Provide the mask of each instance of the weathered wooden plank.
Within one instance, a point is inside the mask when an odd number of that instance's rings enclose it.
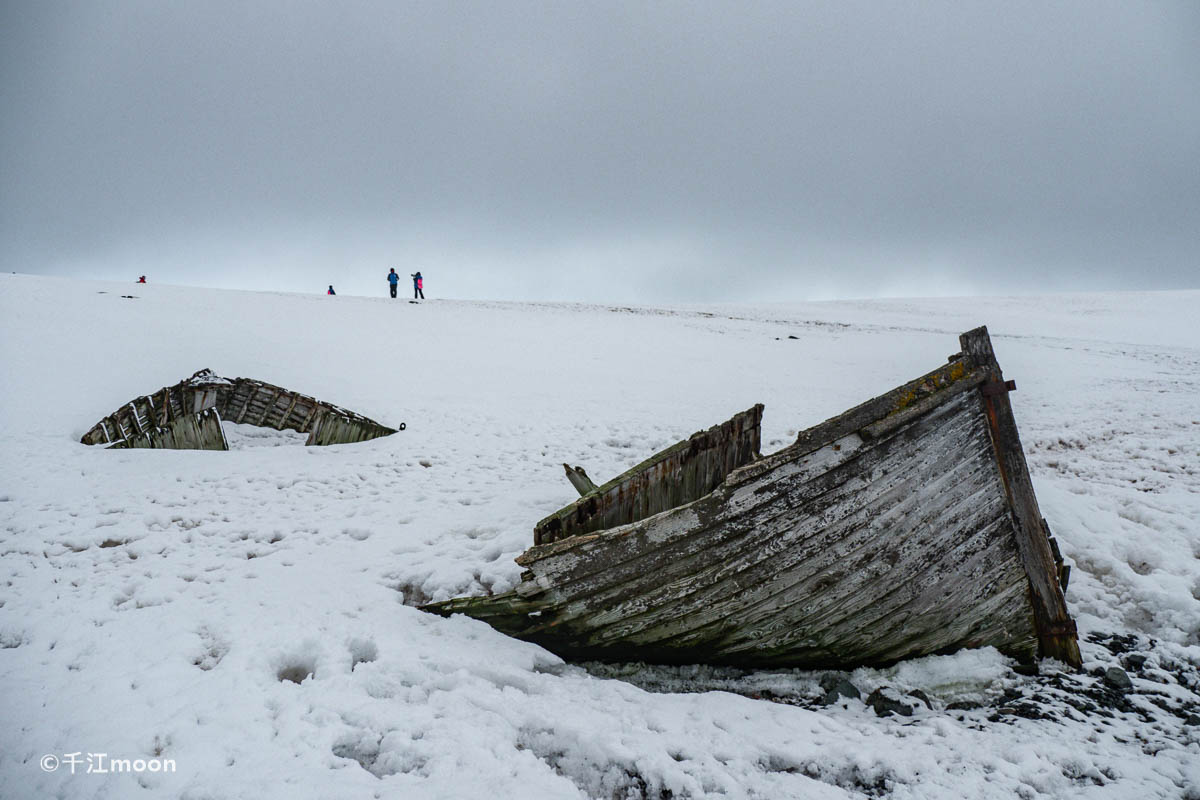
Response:
[[[719,659],[721,650],[710,646],[704,649],[705,655],[705,660]],[[624,641],[627,643],[635,643],[639,644],[639,653],[644,655],[646,651],[645,643],[634,637],[630,637]],[[663,650],[655,652],[661,657],[665,657],[665,654],[669,652],[670,648],[666,646]],[[616,640],[619,644],[613,645],[613,649],[616,653],[621,651],[620,636]],[[590,656],[602,656],[602,651],[588,650]],[[715,604],[709,607],[716,608],[724,608],[719,604]],[[584,640],[580,640],[579,646],[582,647]],[[695,652],[693,649],[692,654],[693,661]],[[789,619],[788,624],[793,623]],[[681,649],[686,651],[686,647]],[[613,653],[609,653],[610,658]],[[677,658],[670,660],[679,660]]]
[[[314,422],[306,444],[324,446],[336,444],[345,444],[368,440],[387,434],[391,430],[364,418],[350,417],[339,412],[327,411]]]
[[[762,406],[757,405],[722,424],[701,432],[657,454],[600,487],[595,491],[543,520],[535,526],[535,543],[540,544],[601,529],[616,527],[637,520],[638,514],[649,515],[689,501],[712,490],[727,471],[722,472],[716,480],[702,487],[693,485],[694,495],[685,495],[679,476],[708,449],[731,453],[727,463],[739,465],[753,459],[758,452]]]
[[[798,624],[794,602],[807,597],[803,612],[804,624],[815,627],[829,620],[834,611],[850,615],[849,606],[879,604],[911,578],[929,577],[922,570],[944,550],[960,543],[950,536],[923,543],[925,552],[892,553],[878,540],[891,533],[901,512],[884,522],[855,527],[828,535],[821,531],[807,538],[803,549],[809,557],[793,557],[793,552],[785,550],[782,555],[715,575],[719,580],[701,588],[685,587],[688,591],[665,608],[622,622],[620,626],[593,634],[589,641],[620,640],[622,631],[633,641],[675,641],[683,637],[696,641],[718,638],[730,633],[725,621],[736,617],[738,626],[750,637],[766,635],[773,627]],[[922,521],[928,523],[944,508],[930,509]],[[951,528],[945,533],[962,535],[961,529]]]
[[[1029,583],[1041,654],[1077,666],[1081,663],[1074,623],[1067,611],[1064,594],[1060,585],[1033,488],[1007,392],[980,396],[979,401],[988,422],[996,457],[1015,522],[1015,536]],[[996,360],[986,326],[962,334],[959,343],[976,368],[986,371],[993,382],[1004,383],[1003,374]]]
[[[936,394],[928,395],[883,418],[864,426],[859,432],[864,438],[873,439],[880,438],[904,425],[908,424],[944,404],[957,395],[975,389],[988,378],[982,369],[968,372]]]
[[[126,414],[129,420],[131,430],[136,434],[140,434],[144,433],[145,428],[140,420],[135,400],[126,405]]]
[[[886,476],[876,481],[859,481],[839,487],[839,491],[822,495],[818,507],[785,505],[799,513],[783,515],[784,529],[777,538],[767,532],[742,551],[705,553],[714,563],[705,570],[697,571],[683,564],[683,583],[690,591],[672,596],[675,584],[668,581],[669,575],[659,575],[662,586],[653,593],[657,600],[648,610],[648,619],[679,617],[689,610],[698,612],[695,621],[703,623],[706,613],[720,614],[725,599],[739,593],[745,602],[754,596],[749,587],[777,576],[781,572],[799,563],[808,574],[816,576],[826,567],[844,563],[865,548],[870,554],[879,549],[879,535],[899,524],[912,510],[898,501],[911,494],[912,478],[896,468],[901,458],[893,457],[892,462],[882,461],[877,468]],[[945,511],[945,504],[928,504],[920,517],[913,517],[909,521],[936,518]],[[677,560],[671,558],[661,567],[672,575],[681,573],[673,567]],[[949,472],[940,479],[946,483],[962,480],[960,473]],[[699,590],[695,581],[706,578],[714,578],[712,585]],[[669,597],[676,602],[688,600],[687,608],[664,605]],[[936,468],[948,467],[953,461],[944,458],[932,464]],[[874,496],[869,499],[861,496],[868,489]],[[803,524],[791,522],[798,517]],[[627,626],[636,618],[625,620]]]
[[[274,410],[276,399],[281,395],[281,390],[277,389],[271,390],[264,387],[256,394],[256,401],[262,402],[262,411],[254,425],[263,426],[271,412]]]
[[[863,482],[865,475],[875,472],[903,474],[895,471],[909,456],[906,451],[892,466],[878,464],[890,451],[865,444],[859,436],[852,434],[817,451],[797,457],[790,453],[776,454],[732,473],[724,490],[695,513],[711,517],[718,537],[723,536],[728,522],[744,516],[751,532],[763,522],[757,511],[762,507],[779,506],[777,513],[815,513],[810,509],[800,509],[799,504],[827,492],[847,479]],[[621,539],[613,531],[580,540],[534,547],[518,557],[518,563],[529,566],[541,560],[561,553],[574,560],[543,566],[558,585],[577,576],[602,570],[608,571],[630,559],[640,558],[664,543],[653,536],[644,541],[637,536]],[[905,446],[919,445],[920,431],[909,431],[902,440]],[[828,503],[850,506],[839,494],[825,498]],[[936,419],[947,420],[954,414],[952,409],[942,411]],[[570,574],[558,574],[559,564],[570,564]],[[708,507],[725,507],[718,517]],[[604,558],[597,557],[602,550]]]
[[[111,445],[112,449],[132,448],[163,449],[227,450],[228,448],[220,422],[220,417],[215,409],[210,408],[198,413],[175,418],[167,425],[127,437]]]
[[[851,570],[826,587],[820,587],[820,580],[829,577],[827,572],[793,584],[769,597],[771,602],[757,604],[750,612],[747,624],[726,632],[722,649],[734,652],[744,648],[783,649],[789,637],[801,631],[825,645],[865,651],[878,646],[879,624],[890,617],[897,623],[914,618],[921,621],[910,637],[941,635],[948,614],[958,615],[971,610],[973,590],[984,583],[983,575],[1002,577],[1005,585],[1023,585],[1017,550],[1004,538],[1007,532],[1004,520],[999,517],[978,531],[973,520],[960,522],[951,535],[937,536],[924,543],[925,553],[913,553],[888,564],[886,554],[872,553],[874,570],[859,564],[860,575]],[[930,602],[950,588],[953,604]],[[1020,608],[1030,638],[1034,633],[1027,608]],[[935,594],[925,594],[932,584],[939,584]]]
[[[302,427],[325,414],[332,414],[342,421],[326,434],[327,443],[355,442],[392,434],[396,431],[345,409],[259,381],[241,378],[231,380],[219,377],[209,370],[202,370],[180,383],[134,399],[93,426],[81,439],[82,443],[116,445],[130,439],[129,447],[178,447],[192,450],[193,431],[185,426],[176,430],[170,425],[175,420],[189,418],[207,410],[213,410],[219,417],[227,415],[239,424],[248,417],[278,429],[290,426],[293,412],[306,414]],[[210,449],[204,437],[199,437],[203,449]],[[133,441],[138,436],[149,437]]]
[[[306,433],[310,432],[319,412],[319,406],[314,402],[303,423],[298,429],[301,432]]]
[[[537,567],[553,583],[564,591],[571,582],[606,572],[614,584],[628,578],[641,579],[655,571],[643,559],[656,557],[656,549],[669,544],[672,548],[669,561],[677,569],[688,570],[716,553],[708,552],[734,538],[768,537],[774,517],[787,515],[790,509],[778,501],[789,491],[795,491],[796,511],[810,511],[809,502],[827,495],[849,481],[862,479],[853,463],[861,454],[862,439],[848,437],[841,448],[835,445],[804,456],[794,462],[777,465],[770,480],[752,484],[740,481],[736,472],[710,502],[698,502],[699,509],[687,505],[667,512],[661,520],[653,518],[618,529],[531,548],[518,558],[518,564]],[[719,505],[728,507],[722,523],[708,509]],[[690,516],[712,518],[714,525],[693,525]],[[864,457],[876,462],[883,454],[869,451]],[[755,540],[745,546],[759,547]]]
[[[286,427],[293,409],[296,406],[299,396],[294,393],[289,393],[290,397],[290,401],[285,412],[281,416],[277,428],[278,430],[282,430]]]
[[[856,432],[893,414],[900,413],[913,404],[931,395],[937,394],[964,379],[971,380],[969,373],[969,362],[961,356],[918,378],[851,409],[818,425],[800,432],[794,445],[801,452],[815,450],[852,432]]]
[[[772,642],[772,649],[753,651],[755,662],[764,667],[792,665],[800,658],[813,668],[844,668],[850,664],[887,665],[903,659],[930,654],[932,645],[953,641],[961,648],[987,646],[999,641],[1007,642],[1003,652],[1023,661],[1032,660],[1036,649],[1036,640],[1031,623],[1026,619],[1023,624],[1019,612],[1028,603],[1025,599],[1026,588],[1019,583],[991,593],[977,591],[977,598],[968,599],[969,613],[950,618],[934,631],[938,635],[932,642],[926,632],[909,629],[902,624],[876,630],[872,635],[859,636],[843,641],[826,637],[810,642]],[[745,659],[744,650],[726,649],[716,663],[739,664]],[[1013,635],[1023,628],[1030,630],[1029,636]],[[931,652],[948,649],[941,645]]]
[[[244,387],[245,399],[235,420],[236,423],[241,424],[245,418],[256,393],[256,388],[247,383]]]
[[[663,541],[654,530],[641,542],[620,541],[621,549],[631,545],[637,556],[623,561],[609,553],[587,557],[559,572],[557,563],[537,563],[536,569],[555,586],[555,596],[583,597],[578,606],[587,611],[594,593],[598,605],[617,601],[616,612],[635,613],[658,605],[679,579],[690,585],[696,574],[735,574],[747,556],[759,561],[776,559],[779,552],[796,545],[791,517],[804,515],[841,535],[859,528],[874,510],[851,500],[867,484],[862,472],[879,472],[885,475],[872,485],[880,493],[902,489],[907,479],[896,463],[880,463],[886,453],[881,449],[863,451],[872,459],[868,462],[855,462],[860,453],[848,444],[835,451],[833,447],[802,457],[809,470],[795,472],[792,483],[776,474],[759,476],[760,482],[737,487],[735,493],[757,505],[743,506],[727,499],[734,490],[724,486],[715,502],[726,509],[729,515],[711,515],[709,526],[697,531],[675,526],[665,517],[648,521],[652,528],[658,521],[669,538]],[[800,559],[819,557],[830,541],[797,547],[788,555]],[[574,604],[565,611],[551,615],[556,625],[561,616],[570,618]],[[772,515],[764,517],[757,503],[771,507]],[[820,475],[831,463],[831,457],[844,460]],[[765,488],[782,489],[782,494],[761,491]],[[796,465],[781,465],[779,472]],[[562,543],[549,546],[561,551]],[[598,565],[608,565],[597,574]]]
[[[1037,651],[1037,635],[1028,606],[1027,587],[1015,548],[1009,552],[991,548],[972,555],[964,567],[962,584],[954,586],[953,602],[946,602],[939,591],[936,597],[912,596],[918,582],[911,582],[907,592],[898,593],[885,607],[872,608],[870,614],[861,614],[861,628],[856,636],[835,630],[825,631],[824,642],[854,644],[867,659],[888,653],[895,659],[929,651],[952,634],[962,647],[984,644],[977,638],[983,630],[993,630],[991,641],[1004,641],[1003,652],[1024,661],[1033,660]],[[989,576],[997,579],[995,587],[986,585]],[[777,641],[767,641],[768,645],[780,649]]]

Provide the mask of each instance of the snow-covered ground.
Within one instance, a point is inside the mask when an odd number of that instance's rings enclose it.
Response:
[[[0,798],[247,798],[898,797],[1200,797],[1200,292],[670,308],[400,300],[223,291],[4,275],[0,289]],[[582,464],[598,481],[757,402],[765,402],[763,451],[779,449],[804,428],[944,362],[963,330],[987,323],[1006,375],[1042,509],[1073,568],[1067,601],[1079,624],[1086,671],[1074,674],[1045,662],[1040,676],[1022,676],[990,649],[845,674],[570,664],[470,619],[432,617],[412,607],[421,601],[511,588],[534,522],[575,497],[560,464]],[[232,452],[106,451],[77,443],[89,426],[133,397],[173,383],[204,367],[283,385],[408,430],[360,445],[305,449],[296,438],[227,426]],[[140,774],[86,773],[88,752],[148,764]],[[879,688],[915,707],[911,716],[880,716],[864,700]],[[831,679],[847,678],[862,695],[820,705]]]

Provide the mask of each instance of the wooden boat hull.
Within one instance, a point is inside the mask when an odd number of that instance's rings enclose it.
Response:
[[[892,663],[905,658],[990,645],[1025,662],[1046,655],[1079,666],[1078,646],[1058,577],[1060,573],[1033,494],[1002,377],[984,328],[961,336],[963,348],[945,366],[800,434],[796,443],[767,457],[756,457],[761,405],[669,449],[538,524],[534,546],[516,560],[528,569],[515,591],[491,597],[458,598],[424,607],[437,613],[467,613],[515,637],[534,641],[567,658],[772,667],[841,668]],[[662,510],[628,495],[630,484],[658,497],[691,480],[684,502]],[[714,489],[687,475],[719,476]],[[716,462],[730,469],[694,468]]]
[[[307,445],[326,445],[359,442],[393,434],[397,431],[358,414],[323,401],[264,382],[246,378],[225,379],[206,369],[177,384],[134,399],[98,422],[80,439],[83,444],[122,448],[227,450],[228,446],[220,422],[226,420],[280,430],[289,429],[308,434]]]

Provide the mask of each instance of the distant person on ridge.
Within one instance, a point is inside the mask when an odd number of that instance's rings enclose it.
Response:
[[[395,271],[393,267],[389,272],[387,279],[390,285],[390,294],[391,298],[397,298],[397,291],[399,276]]]
[[[331,296],[336,294],[332,285],[329,285],[327,292],[327,295],[331,295]]]
[[[418,298],[425,299],[423,293],[423,279],[420,271],[419,271],[411,275],[413,280],[414,300]]]
[[[137,283],[140,284],[145,284],[146,282],[146,277],[147,276],[143,275],[138,277]]]

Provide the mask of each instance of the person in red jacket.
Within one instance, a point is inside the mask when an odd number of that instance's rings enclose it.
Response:
[[[138,277],[137,283],[140,284],[145,284],[146,282],[146,277],[147,276],[143,275]]]
[[[410,275],[413,280],[414,300],[418,298],[425,299],[423,293],[423,279],[420,271]]]
[[[327,295],[335,295],[336,293],[333,288],[330,284],[327,291]]]

